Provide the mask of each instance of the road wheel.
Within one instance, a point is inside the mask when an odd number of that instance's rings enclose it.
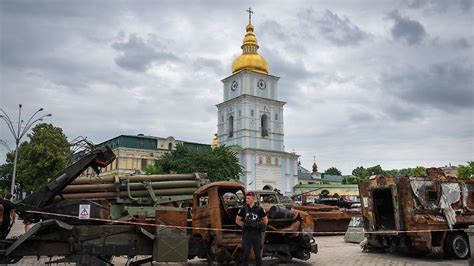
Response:
[[[454,257],[460,259],[464,259],[468,256],[469,252],[469,244],[466,238],[461,234],[450,234],[446,237],[444,245],[444,252],[450,257]]]

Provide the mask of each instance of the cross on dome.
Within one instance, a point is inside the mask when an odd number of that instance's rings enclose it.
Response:
[[[245,11],[249,13],[249,24],[251,24],[251,15],[255,12],[251,10],[251,7],[250,7]]]

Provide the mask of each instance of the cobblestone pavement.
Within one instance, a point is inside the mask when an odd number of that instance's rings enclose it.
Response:
[[[444,260],[427,257],[411,257],[406,255],[385,253],[381,254],[377,253],[362,253],[358,244],[345,243],[342,236],[327,236],[316,238],[319,250],[318,254],[312,256],[310,260],[305,262],[299,261],[295,261],[291,263],[277,263],[271,260],[266,260],[264,265],[353,265],[413,265],[468,265],[467,260]],[[44,265],[50,258],[42,258],[38,261],[36,257],[26,257],[20,261],[17,265]],[[9,236],[17,236],[23,233],[23,225],[20,220],[14,226]],[[113,259],[114,265],[125,265],[127,259],[119,257]],[[186,265],[207,265],[206,260],[192,260]],[[169,263],[165,264],[155,263],[152,265],[181,265],[176,263]],[[69,265],[62,263],[54,265]]]

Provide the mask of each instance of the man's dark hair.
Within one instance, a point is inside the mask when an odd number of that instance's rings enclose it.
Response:
[[[12,194],[11,193],[7,193],[5,196],[5,199],[10,200],[12,198]]]

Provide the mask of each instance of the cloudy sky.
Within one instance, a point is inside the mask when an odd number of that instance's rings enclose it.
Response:
[[[285,150],[300,153],[303,165],[310,169],[314,155],[321,171],[334,165],[348,175],[354,167],[380,164],[385,169],[422,166],[443,166],[449,163],[461,164],[474,159],[474,60],[473,0],[335,1],[35,1],[0,1],[0,107],[16,119],[17,105],[23,103],[25,114],[31,114],[40,107],[54,115],[47,121],[63,128],[69,139],[84,136],[97,143],[121,134],[144,134],[205,143],[210,143],[217,124],[217,104],[222,101],[222,79],[231,74],[232,60],[239,55],[248,17],[245,11],[250,5],[254,11],[253,22],[260,47],[259,51],[270,65],[270,74],[280,76],[280,100],[285,101]],[[3,122],[0,126],[0,137],[12,147],[14,142]],[[0,145],[0,163],[5,160],[5,149]]]

